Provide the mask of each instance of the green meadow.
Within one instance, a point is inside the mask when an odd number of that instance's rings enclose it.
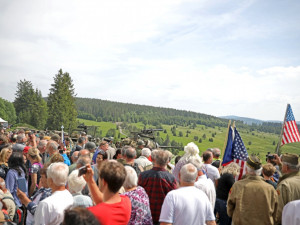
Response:
[[[225,147],[224,144],[227,134],[227,128],[221,127],[217,127],[213,128],[209,127],[206,127],[202,125],[198,125],[194,128],[188,127],[176,126],[176,136],[173,136],[171,129],[173,126],[162,124],[163,129],[167,130],[167,134],[160,130],[159,135],[164,141],[168,135],[171,142],[173,140],[177,142],[181,143],[185,146],[188,142],[194,142],[199,148],[201,153],[208,148],[219,147],[222,151]],[[263,161],[265,161],[265,155],[269,152],[274,153],[277,143],[279,139],[279,135],[271,133],[267,133],[255,131],[251,131],[246,129],[241,129],[240,130],[238,126],[237,129],[240,134],[249,154],[253,153],[258,154]],[[98,126],[97,131],[102,130],[102,136],[106,136],[105,135],[109,129],[116,129],[116,124],[111,122],[99,122],[88,120],[78,119],[79,122],[84,124],[88,126]],[[288,144],[281,147],[281,153],[287,153],[285,152],[300,154],[300,143],[291,143],[293,144]],[[144,128],[144,124],[140,123],[132,123],[129,125],[135,126],[141,130]],[[128,134],[130,133],[124,129],[122,132]],[[116,135],[117,137],[120,131],[116,130]],[[180,150],[179,155],[181,155],[185,152],[181,151]],[[121,139],[125,137],[124,135],[120,135]],[[182,132],[182,136],[178,136],[180,132]],[[199,139],[202,139],[200,144]],[[188,138],[186,136],[188,131]]]

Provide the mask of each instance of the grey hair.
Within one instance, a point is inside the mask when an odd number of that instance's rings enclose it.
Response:
[[[216,148],[213,148],[213,154],[215,157],[219,157],[221,152],[220,149]]]
[[[141,155],[147,157],[149,157],[151,154],[151,150],[148,148],[143,148],[141,152]]]
[[[91,163],[91,161],[90,157],[86,155],[83,155],[79,157],[76,163],[78,164],[76,165],[84,166]]]
[[[122,156],[126,156],[126,153],[129,148],[133,148],[132,147],[128,145],[124,145],[126,146],[122,147],[121,152]]]
[[[157,152],[155,152],[155,163],[159,165],[160,166],[166,166],[169,160],[169,154],[166,152],[162,150],[157,150]]]
[[[65,163],[61,162],[51,163],[47,170],[47,177],[52,179],[54,184],[57,186],[65,186],[68,178],[69,169],[67,165]]]
[[[86,182],[82,176],[78,176],[78,169],[75,170],[74,169],[68,177],[68,185],[70,193],[81,193],[86,184]]]
[[[129,189],[137,186],[138,179],[136,171],[130,166],[125,166],[126,174],[127,174],[125,180],[123,184],[123,186],[125,189]]]
[[[195,166],[197,169],[199,171],[203,169],[203,163],[201,162],[202,161],[196,158],[191,158],[186,162],[189,163]]]
[[[157,152],[160,151],[158,149],[154,149],[153,151],[152,149],[151,156],[152,160],[155,160]]]
[[[39,140],[38,148],[42,148],[46,146],[47,145],[47,141],[45,140],[41,140],[40,142]]]
[[[25,139],[25,134],[23,133],[21,133],[17,135],[17,142],[21,142],[23,139],[24,137]]]
[[[246,166],[246,172],[251,175],[253,175],[260,176],[262,171],[262,166],[260,169],[256,170],[255,170],[247,165]]]
[[[186,164],[181,168],[180,173],[180,180],[181,180],[187,183],[193,183],[195,182],[198,175],[198,173],[197,169],[193,164],[189,163],[187,164]]]
[[[299,165],[295,165],[287,162],[281,162],[284,164],[288,166],[290,170],[298,171],[299,169]]]
[[[126,158],[130,159],[134,159],[136,156],[136,150],[132,147],[131,147],[127,149],[125,153]]]
[[[58,151],[58,145],[59,147],[58,143],[54,142],[56,141],[51,141],[49,145],[52,149],[56,151],[57,149]]]

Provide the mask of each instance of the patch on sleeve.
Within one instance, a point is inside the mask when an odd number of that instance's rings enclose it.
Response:
[[[229,191],[229,194],[231,194],[232,190],[232,186]]]
[[[280,195],[280,190],[276,190],[278,195]]]

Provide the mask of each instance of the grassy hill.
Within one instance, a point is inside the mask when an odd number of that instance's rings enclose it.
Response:
[[[224,148],[224,143],[227,131],[227,128],[214,126],[214,128],[203,125],[196,125],[196,127],[186,126],[176,126],[176,137],[171,130],[175,125],[171,125],[161,124],[162,128],[167,132],[155,132],[160,135],[156,137],[165,140],[169,135],[170,142],[173,140],[184,145],[190,142],[194,142],[199,148],[201,153],[208,148],[217,147],[223,150]],[[254,153],[259,154],[263,162],[265,159],[265,155],[269,152],[274,152],[277,143],[279,138],[279,135],[271,133],[267,133],[254,130],[253,132],[248,129],[237,127],[237,129],[239,132],[247,149],[249,154]],[[119,132],[117,129],[116,123],[110,122],[98,122],[90,120],[78,119],[79,122],[89,126],[98,126],[98,131],[100,131],[102,137],[106,136],[107,132],[111,129],[116,131],[115,136],[118,140]],[[282,152],[296,153],[300,155],[300,143],[294,143],[292,144],[284,145],[282,148]],[[140,130],[144,128],[145,125],[140,122],[138,123],[133,123],[127,124],[135,127]],[[129,135],[129,131],[125,129],[122,131]],[[182,137],[178,136],[181,131],[183,133]],[[151,126],[147,126],[147,128],[156,128]],[[184,154],[182,150],[179,154],[180,155]],[[120,134],[121,138],[126,136]],[[199,139],[201,138],[202,142],[200,144]],[[186,135],[188,131],[188,138]],[[211,138],[213,142],[209,141]],[[275,145],[273,144],[275,141]]]

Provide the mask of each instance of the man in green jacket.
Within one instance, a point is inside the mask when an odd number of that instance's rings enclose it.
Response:
[[[298,162],[299,158],[297,154],[291,154],[287,153],[282,155],[281,159],[276,155],[275,154],[276,163],[280,165],[283,176],[280,178],[277,187],[278,201],[279,201],[276,219],[276,224],[281,224],[282,213],[283,209],[284,206],[291,201],[300,199],[300,179],[299,164]]]
[[[248,157],[246,165],[246,177],[239,181],[235,182],[230,191],[227,203],[227,212],[229,217],[232,217],[233,225],[250,225],[267,224],[272,225],[275,223],[276,211],[277,213],[278,198],[277,194],[273,186],[265,182],[261,176],[260,177],[262,168],[260,159],[256,155],[252,155]]]

